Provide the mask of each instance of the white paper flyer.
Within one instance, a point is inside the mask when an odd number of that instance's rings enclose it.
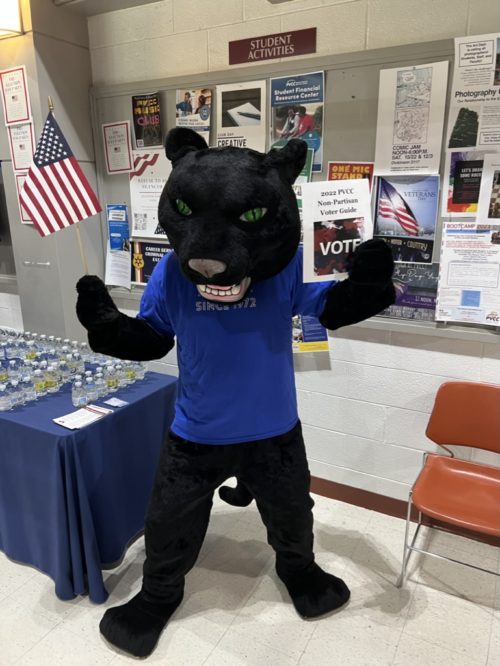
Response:
[[[261,152],[265,152],[266,146],[266,80],[222,85],[217,86],[217,114],[216,147],[231,146],[252,149]]]
[[[439,170],[447,87],[448,61],[424,65],[383,70],[380,73],[375,160],[375,174],[380,175],[438,174]]]
[[[132,161],[130,137],[130,121],[121,121],[123,122],[108,123],[102,125],[106,167],[108,175],[123,173],[129,173],[132,169]]]
[[[7,128],[10,148],[13,166],[14,171],[27,170],[31,167],[35,150],[35,140],[33,126],[33,122],[29,122],[8,126]]]
[[[1,71],[0,72],[0,89],[4,113],[5,125],[10,125],[20,123],[25,123],[31,119],[31,112],[27,81],[26,70],[25,65]]]
[[[130,174],[130,190],[132,218],[131,237],[142,238],[166,238],[166,234],[158,224],[158,204],[161,193],[171,171],[171,163],[166,157],[164,151],[133,151],[133,170]]]

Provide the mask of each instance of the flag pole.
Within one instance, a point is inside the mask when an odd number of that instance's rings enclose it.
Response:
[[[83,244],[80,229],[77,222],[74,226],[75,226],[76,233],[81,257],[85,273],[87,276],[89,273],[88,264]],[[48,96],[48,107],[50,112],[53,113],[54,111],[54,105],[51,96]]]

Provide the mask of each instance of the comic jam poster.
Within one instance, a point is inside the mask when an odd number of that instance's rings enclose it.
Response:
[[[134,131],[136,148],[140,149],[157,146],[162,146],[161,114],[159,93],[152,93],[150,94],[138,95],[132,96],[132,107]]]

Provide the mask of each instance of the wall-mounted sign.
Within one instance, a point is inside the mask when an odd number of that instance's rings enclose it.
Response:
[[[300,30],[274,34],[229,42],[229,64],[231,65],[301,55],[316,52],[316,28],[309,28]]]

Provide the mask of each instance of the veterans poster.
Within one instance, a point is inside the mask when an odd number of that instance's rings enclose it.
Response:
[[[311,73],[275,78],[270,79],[271,89],[271,126],[272,136],[271,141],[272,147],[284,145],[290,138],[298,138],[306,142],[309,148],[314,151],[313,164],[313,172],[322,172],[323,148],[323,115],[325,98],[324,93],[324,71]]]
[[[438,207],[439,176],[402,176],[387,178],[389,177],[378,177],[375,213],[375,227],[374,236],[382,238],[392,249],[393,257],[396,262],[425,263],[431,264],[432,260]]]
[[[219,85],[216,90],[217,98],[217,111],[216,146],[221,147],[231,146],[252,149],[264,153],[266,149],[266,80],[233,84]]]
[[[315,282],[347,278],[346,265],[347,257],[362,242],[372,237],[373,229],[370,202],[369,184],[365,178],[351,181],[327,181],[302,184],[303,215],[304,269],[304,282]]]
[[[487,153],[483,151],[454,151],[447,152],[445,163],[445,173],[442,198],[442,215],[446,217],[471,217],[477,213],[484,159]]]
[[[162,146],[161,114],[159,93],[152,93],[150,94],[138,95],[132,96],[132,107],[135,142],[136,148],[147,148],[157,146]]]
[[[158,202],[166,181],[171,171],[171,163],[166,157],[164,151],[133,151],[133,169],[129,176],[132,226],[131,237],[145,238],[166,237],[158,222]]]
[[[210,88],[188,89],[185,88],[176,90],[176,127],[186,127],[197,132],[209,143],[209,136],[211,120],[212,96],[212,91]]]
[[[439,170],[445,109],[448,69],[448,61],[423,65],[382,70],[380,74],[375,157],[375,174],[380,175],[403,174],[437,174]]]

